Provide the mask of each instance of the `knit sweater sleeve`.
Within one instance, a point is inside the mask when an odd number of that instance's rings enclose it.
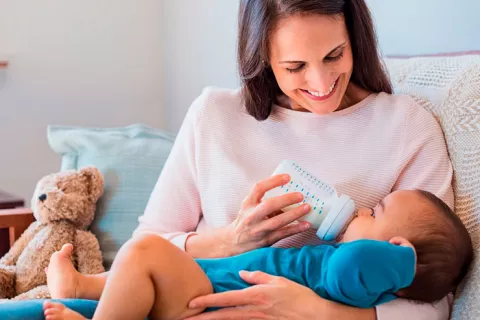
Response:
[[[442,129],[434,117],[427,111],[413,101],[409,109],[408,115],[405,120],[402,153],[399,158],[398,173],[397,181],[393,187],[393,191],[403,189],[422,189],[431,192],[444,201],[452,208],[454,200],[452,185],[453,170],[447,149]]]
[[[196,155],[196,143],[199,119],[201,115],[202,107],[206,102],[208,91],[204,91],[191,105],[185,117],[168,158],[151,195],[144,213],[139,219],[139,225],[133,234],[148,233],[157,234],[170,241],[184,251],[188,236],[194,234],[202,214],[199,190],[197,184]]]
[[[452,183],[453,171],[442,129],[434,117],[428,112],[412,101],[409,114],[406,119],[403,137],[403,149],[398,168],[398,178],[392,190],[409,189],[421,189],[431,192],[440,198],[453,209],[454,201]],[[446,320],[449,314],[449,304],[447,297],[434,304],[416,304],[404,299],[399,299],[376,307],[377,320],[413,319]]]

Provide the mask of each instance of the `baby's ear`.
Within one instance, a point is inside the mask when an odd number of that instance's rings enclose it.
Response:
[[[88,181],[89,186],[88,191],[89,189],[89,196],[93,202],[97,201],[103,193],[104,185],[104,181],[103,176],[99,170],[95,167],[91,166],[92,167],[85,167],[80,170],[80,174],[86,177]]]
[[[389,242],[392,244],[400,246],[405,246],[414,248],[413,247],[413,246],[407,239],[403,237],[398,236],[396,237],[391,238]]]

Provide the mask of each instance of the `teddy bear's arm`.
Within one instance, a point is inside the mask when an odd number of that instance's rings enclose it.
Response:
[[[76,231],[75,243],[74,247],[77,258],[78,264],[78,271],[83,274],[98,274],[104,272],[103,261],[102,256],[97,238],[90,232],[81,230]]]
[[[13,245],[0,261],[0,264],[11,266],[15,265],[20,255],[28,244],[42,227],[42,226],[37,220],[28,227],[20,237]]]

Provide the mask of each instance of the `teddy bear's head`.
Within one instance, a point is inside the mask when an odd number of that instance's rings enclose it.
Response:
[[[98,169],[94,167],[88,167],[78,170],[70,170],[48,175],[42,178],[37,184],[31,203],[35,218],[42,223],[49,223],[59,221],[68,221],[72,223],[77,227],[81,229],[87,228],[93,220],[97,201],[103,193],[104,180],[102,175]]]

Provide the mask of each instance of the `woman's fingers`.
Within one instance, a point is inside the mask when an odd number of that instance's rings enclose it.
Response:
[[[256,183],[250,192],[250,194],[244,199],[243,204],[245,206],[255,206],[260,203],[261,199],[262,199],[266,192],[274,188],[279,187],[285,184],[290,180],[290,176],[286,174],[278,174],[280,175],[275,175]]]
[[[304,199],[302,193],[298,192],[285,194],[265,200],[261,203],[250,213],[250,217],[251,221],[259,221],[263,220],[274,212],[278,212],[287,207],[291,205],[297,204]]]
[[[243,252],[264,246],[266,239],[270,237],[274,238],[283,237],[300,232],[305,230],[305,225],[302,225],[277,232],[279,230],[308,213],[309,209],[304,207],[296,208],[283,213],[282,209],[286,208],[292,205],[299,204],[304,198],[303,194],[299,192],[295,192],[287,193],[264,200],[265,193],[273,189],[287,184],[290,179],[289,174],[278,174],[255,184],[250,193],[244,200],[241,209],[236,218],[228,227],[225,238],[226,242],[230,242],[235,247],[237,252]],[[274,235],[269,234],[276,231]]]
[[[206,295],[204,296],[198,297],[190,301],[189,308],[217,307],[231,307],[244,305],[255,304],[255,297],[246,290],[233,290],[220,293]]]
[[[209,312],[205,312],[195,316],[184,319],[185,320],[248,320],[267,319],[261,312],[251,310],[246,307],[231,307],[229,308],[225,308]]]
[[[302,223],[292,224],[272,232],[266,237],[265,242],[265,246],[269,246],[283,239],[301,232],[303,232],[309,229],[310,229],[310,223],[306,222],[300,222]]]
[[[284,213],[282,210],[278,210],[276,211],[275,211],[265,217],[265,219],[269,219]]]
[[[311,210],[310,204],[302,204],[302,205],[276,216],[261,222],[254,228],[253,232],[270,231],[274,231],[284,227],[304,216],[306,214]]]

